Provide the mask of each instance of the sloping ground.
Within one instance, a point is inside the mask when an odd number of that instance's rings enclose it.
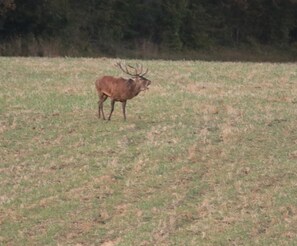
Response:
[[[297,189],[296,165],[297,161],[297,64],[231,63],[188,61],[142,61],[150,69],[149,77],[152,81],[151,89],[128,102],[127,107],[127,122],[123,121],[120,104],[116,106],[111,122],[100,121],[96,118],[98,101],[94,86],[95,79],[104,74],[123,76],[113,65],[116,61],[111,59],[15,58],[0,58],[0,128],[1,138],[0,161],[0,243],[4,245],[216,245],[294,245],[297,241]],[[106,102],[105,111],[110,109]],[[127,61],[133,64],[141,61]]]

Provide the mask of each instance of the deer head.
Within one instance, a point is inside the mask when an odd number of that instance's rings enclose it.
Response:
[[[129,65],[124,65],[124,66],[119,62],[115,64],[118,67],[125,73],[131,76],[134,81],[140,86],[140,90],[142,91],[147,90],[150,88],[148,87],[151,83],[152,82],[148,79],[143,76],[146,75],[148,71],[148,69],[147,68],[144,72],[143,70],[143,66],[138,64],[137,63],[136,67]],[[134,72],[130,71],[133,70],[134,70]]]

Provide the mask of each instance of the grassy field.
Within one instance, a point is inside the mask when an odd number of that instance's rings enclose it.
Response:
[[[0,245],[255,245],[297,245],[297,65],[292,63],[248,63],[184,61],[140,61],[150,71],[148,77],[152,82],[150,90],[127,102],[127,121],[123,121],[121,105],[117,103],[111,122],[97,119],[97,95],[93,84],[98,76],[107,74],[123,76],[114,66],[116,59],[34,58],[9,58],[1,57],[0,65]],[[109,100],[105,104],[106,115],[109,110]],[[135,59],[127,63],[136,64]]]

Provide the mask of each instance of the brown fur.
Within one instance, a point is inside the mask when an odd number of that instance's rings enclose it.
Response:
[[[148,89],[148,85],[152,82],[151,81],[139,75],[138,75],[131,79],[117,78],[110,76],[104,76],[99,79],[95,82],[96,89],[98,93],[99,98],[98,107],[98,117],[100,118],[102,113],[103,118],[105,121],[105,116],[103,110],[103,104],[105,100],[109,97],[111,100],[111,110],[109,115],[108,120],[110,120],[112,113],[114,109],[114,103],[117,101],[121,102],[123,111],[124,118],[126,121],[126,115],[125,111],[126,101],[138,95],[142,91]]]

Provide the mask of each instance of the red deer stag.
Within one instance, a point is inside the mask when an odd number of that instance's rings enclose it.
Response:
[[[128,79],[121,78],[117,78],[110,76],[104,76],[99,79],[95,82],[96,89],[98,93],[99,98],[98,107],[98,117],[101,118],[101,112],[104,121],[105,117],[103,110],[103,103],[109,96],[111,100],[111,110],[109,115],[108,120],[110,120],[114,109],[114,105],[116,101],[122,102],[122,108],[125,121],[126,119],[126,111],[125,109],[127,100],[132,98],[138,95],[141,91],[145,91],[152,82],[144,77],[148,72],[148,68],[144,73],[143,71],[143,66],[137,64],[136,68],[130,65],[126,65],[123,67],[121,63],[118,62],[116,65],[118,67],[125,73],[132,77]],[[131,72],[131,69],[134,70],[134,73]]]

